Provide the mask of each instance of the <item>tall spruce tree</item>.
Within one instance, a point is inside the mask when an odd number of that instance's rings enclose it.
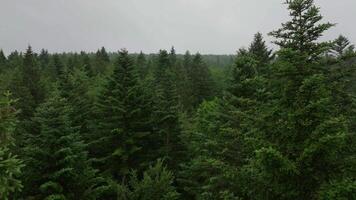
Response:
[[[141,51],[139,55],[137,56],[135,65],[136,65],[137,70],[140,78],[142,80],[147,76],[148,72],[148,65],[147,60],[145,54]]]
[[[80,136],[77,131],[72,125],[70,118],[71,109],[68,105],[66,99],[62,98],[59,91],[55,89],[47,100],[38,107],[34,118],[39,127],[39,133],[31,138],[31,144],[25,149],[28,157],[26,171],[24,196],[28,198],[32,197],[38,199],[94,199],[95,195],[94,189],[96,184],[95,171],[91,166],[87,158],[87,153],[85,150],[85,146]]]
[[[17,121],[16,118],[17,111],[13,106],[14,101],[10,99],[10,93],[8,92],[0,96],[0,198],[6,200],[13,199],[15,193],[20,192],[23,186],[19,178],[23,164],[21,160],[15,155],[13,149],[15,144],[14,137],[14,132]]]
[[[349,130],[349,119],[344,114],[333,99],[334,84],[329,84],[327,74],[320,67],[318,62],[319,55],[327,50],[328,45],[317,41],[324,31],[331,27],[331,23],[319,24],[322,17],[319,13],[319,9],[314,4],[312,0],[292,0],[286,2],[290,11],[292,20],[284,24],[282,28],[272,33],[277,39],[282,39],[277,42],[281,48],[278,54],[278,60],[272,68],[274,77],[272,83],[273,87],[271,91],[273,95],[272,100],[266,103],[261,110],[262,120],[256,121],[255,125],[261,145],[255,152],[255,155],[243,169],[246,189],[249,199],[322,199],[321,194],[324,188],[336,188],[331,183],[338,182],[344,183],[343,177],[349,176],[352,169],[348,163],[354,163],[352,156],[354,149],[350,143],[354,137]],[[338,189],[343,190],[341,184]]]
[[[169,53],[165,50],[161,50],[158,56],[157,60],[157,64],[156,68],[154,72],[154,85],[155,89],[154,100],[154,117],[153,115],[155,130],[159,133],[158,139],[161,145],[160,150],[160,155],[166,159],[168,163],[168,167],[173,170],[177,170],[180,159],[181,160],[184,153],[184,147],[181,140],[181,127],[179,119],[179,108],[178,101],[177,88],[174,82],[174,78]]]
[[[23,85],[28,88],[34,100],[35,104],[37,104],[37,105],[43,101],[44,95],[42,94],[43,90],[42,90],[40,81],[41,77],[41,76],[37,62],[36,58],[32,50],[31,46],[29,46],[24,56],[22,73],[22,77]]]
[[[348,54],[350,50],[352,53],[355,47],[350,43],[349,39],[342,35],[339,36],[339,37],[335,39],[332,46],[331,51],[337,58],[342,58]]]
[[[261,33],[259,32],[254,35],[254,39],[250,46],[248,50],[249,53],[254,56],[254,60],[255,59],[259,62],[258,65],[258,71],[263,71],[260,73],[264,73],[266,71],[265,66],[273,59],[272,50],[269,50],[265,43],[265,42]]]
[[[213,88],[213,80],[210,73],[209,69],[203,61],[202,57],[198,52],[193,58],[190,71],[190,74],[187,75],[191,77],[189,78],[191,82],[192,89],[192,93],[189,95],[192,95],[193,101],[192,99],[192,104],[193,108],[195,108],[203,101],[208,99],[212,97],[214,93]]]
[[[4,54],[4,53],[2,49],[0,49],[0,72],[4,70],[7,66],[6,67],[7,61],[7,59],[5,55]]]
[[[105,48],[103,47],[97,51],[95,55],[94,62],[94,67],[93,69],[95,73],[105,73],[109,64],[110,64],[110,58]]]
[[[133,61],[126,50],[119,51],[119,57],[115,65],[114,71],[103,89],[97,105],[97,112],[98,119],[93,123],[97,123],[97,129],[93,137],[92,152],[97,159],[98,167],[104,172],[115,180],[121,182],[125,182],[125,178],[131,169],[135,169],[140,170],[143,166],[148,165],[150,150],[154,146],[149,139],[152,133],[151,118],[150,119],[151,112],[150,108],[151,104],[150,100],[145,94],[143,89],[139,83],[137,73],[135,70]]]
[[[321,23],[322,18],[323,18],[320,14],[320,8],[314,5],[314,0],[286,0],[285,3],[288,7],[291,20],[285,23],[283,23],[281,28],[277,30],[270,33],[270,35],[278,39],[273,42],[282,48],[287,49],[287,48],[292,49],[303,55],[304,58],[311,61],[316,59],[324,53],[330,48],[331,44],[327,42],[317,42],[324,32],[334,25],[330,23]]]

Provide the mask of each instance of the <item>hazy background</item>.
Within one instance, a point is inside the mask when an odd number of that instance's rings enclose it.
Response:
[[[281,26],[279,24],[287,19],[288,13],[282,0],[0,0],[0,48],[7,53],[16,49],[22,51],[30,44],[37,51],[43,47],[51,52],[74,51],[96,51],[99,47],[104,46],[111,52],[125,47],[131,52],[137,52],[141,50],[147,53],[156,52],[160,49],[167,49],[174,45],[177,51],[181,53],[188,49],[193,52],[217,54],[233,54],[238,48],[249,45],[254,33],[260,31],[264,34]],[[356,0],[316,0],[317,5],[321,6],[324,19],[339,24],[328,33],[324,39],[332,39],[341,33],[348,37],[352,42],[356,42]],[[267,41],[272,40],[265,35]]]

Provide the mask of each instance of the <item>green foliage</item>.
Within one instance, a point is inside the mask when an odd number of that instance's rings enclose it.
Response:
[[[254,39],[249,48],[248,51],[258,62],[259,67],[263,67],[267,64],[273,59],[272,50],[269,50],[263,39],[263,37],[261,33],[259,32],[255,34]],[[261,70],[263,70],[262,68]]]
[[[327,30],[334,25],[330,23],[319,23],[323,18],[320,14],[320,8],[314,5],[314,0],[286,0],[285,2],[288,6],[289,13],[291,20],[285,23],[283,23],[281,28],[269,34],[277,39],[274,43],[285,49],[291,49],[306,56],[308,60],[313,60],[318,59],[319,56],[327,51],[330,47],[330,43],[320,43],[316,40]]]
[[[106,172],[116,180],[120,180],[128,174],[131,168],[138,168],[148,164],[143,161],[147,161],[145,156],[139,156],[143,150],[148,151],[152,148],[149,138],[152,133],[151,113],[150,108],[151,104],[150,100],[146,95],[138,82],[138,78],[132,60],[126,50],[122,50],[117,61],[115,69],[108,82],[105,86],[97,103],[96,119],[93,121],[96,125],[92,139],[91,150],[92,155],[96,160],[100,169]]]
[[[87,158],[87,153],[85,150],[85,146],[80,136],[73,126],[69,118],[70,108],[66,100],[60,96],[59,92],[54,90],[51,95],[44,103],[40,105],[36,112],[35,119],[40,128],[39,133],[31,138],[31,145],[27,147],[28,158],[26,172],[26,189],[24,194],[29,197],[45,199],[91,199],[87,195],[94,191],[92,190],[95,183],[95,171],[91,168]]]
[[[179,194],[176,189],[173,185],[174,178],[172,173],[164,166],[163,161],[158,160],[156,164],[145,171],[141,180],[140,180],[135,171],[131,172],[130,178],[127,185],[121,184],[118,185],[118,199],[125,200],[149,200],[153,199],[158,200],[175,200],[179,199]]]
[[[181,125],[179,119],[179,112],[178,99],[177,88],[173,80],[172,66],[170,61],[170,57],[166,50],[161,50],[158,57],[157,63],[157,67],[154,73],[154,86],[155,90],[154,97],[154,106],[153,121],[155,130],[158,135],[159,155],[167,160],[168,166],[172,169],[177,169],[180,161],[183,159],[184,150],[184,146],[181,137]]]
[[[21,174],[21,170],[24,166],[21,160],[13,153],[14,141],[13,135],[17,121],[16,118],[16,111],[13,106],[14,101],[10,99],[10,93],[8,92],[0,98],[0,198],[5,200],[12,199],[11,197],[22,189],[22,185],[21,180],[18,179]]]
[[[50,53],[43,49],[38,55],[29,47],[25,53],[14,51],[7,58],[0,49],[0,92],[11,90],[16,101],[9,100],[9,94],[0,97],[0,199],[102,199],[139,200],[143,199],[252,200],[308,200],[355,199],[356,161],[356,106],[354,86],[355,78],[355,50],[348,39],[341,36],[331,43],[321,42],[320,38],[333,24],[321,22],[323,18],[313,0],[285,0],[291,19],[269,35],[274,36],[280,49],[275,53],[271,51],[260,33],[256,34],[249,48],[238,50],[237,55],[224,55],[178,54],[173,47],[170,51],[162,50],[157,54],[130,54],[125,50],[114,53],[107,53],[104,47],[93,53]]]
[[[333,41],[333,44],[331,50],[331,54],[332,52],[334,56],[338,58],[342,58],[344,59],[350,57],[352,57],[355,53],[354,48],[355,50],[355,46],[353,44],[352,46],[350,42],[345,36],[341,35]]]

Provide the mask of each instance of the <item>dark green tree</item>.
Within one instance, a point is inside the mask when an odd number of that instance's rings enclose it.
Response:
[[[136,65],[137,70],[139,74],[140,79],[142,80],[147,76],[148,72],[148,65],[147,60],[145,54],[141,51],[139,55],[137,56],[135,65]]]
[[[97,51],[94,58],[94,64],[93,69],[95,73],[99,73],[104,74],[107,69],[107,68],[110,63],[110,58],[104,47],[103,47]]]
[[[323,23],[319,22],[324,18],[320,14],[320,8],[314,5],[314,0],[286,0],[285,3],[288,7],[291,20],[285,23],[283,23],[281,28],[269,34],[277,39],[274,43],[281,47],[285,49],[289,48],[301,54],[308,60],[313,60],[317,59],[324,53],[329,50],[331,44],[327,42],[318,42],[318,40],[323,33],[334,25],[330,23]]]
[[[324,188],[333,188],[332,183],[340,178],[349,176],[352,171],[349,163],[354,163],[352,156],[355,150],[352,145],[347,145],[355,139],[349,128],[351,119],[343,113],[339,106],[333,99],[338,86],[331,83],[328,79],[328,75],[320,65],[319,55],[327,49],[327,43],[317,43],[322,33],[333,25],[329,24],[317,24],[322,18],[319,13],[319,9],[314,5],[312,0],[294,0],[286,2],[291,14],[292,20],[282,25],[282,29],[271,33],[279,40],[281,49],[278,53],[278,61],[272,65],[273,77],[271,81],[271,100],[265,103],[260,110],[261,120],[256,121],[254,126],[256,130],[255,138],[260,144],[247,164],[242,169],[245,189],[249,199],[322,199],[321,194],[325,194]]]
[[[336,56],[337,58],[341,58],[345,56],[349,53],[349,51],[353,52],[354,48],[354,45],[351,45],[350,41],[345,37],[345,36],[341,35],[336,39],[335,39],[332,46],[331,51],[335,57]]]
[[[150,112],[151,102],[138,82],[137,72],[135,70],[133,61],[126,50],[119,51],[119,57],[115,65],[115,69],[113,73],[110,77],[102,92],[97,105],[97,114],[98,118],[95,122],[97,126],[93,136],[92,152],[97,159],[98,167],[115,180],[124,182],[126,177],[131,169],[139,169],[144,166],[147,162],[150,150],[154,145],[149,143],[150,134],[152,134],[152,124],[150,116],[152,111]]]
[[[46,101],[38,107],[35,116],[35,120],[39,127],[39,133],[31,137],[31,144],[26,148],[28,157],[26,171],[25,188],[24,196],[40,199],[95,199],[95,185],[96,183],[95,172],[87,159],[87,153],[85,150],[85,146],[77,130],[72,125],[70,118],[71,109],[68,105],[66,99],[62,98],[58,90],[54,90]]]
[[[41,77],[41,76],[37,62],[36,58],[33,52],[31,46],[29,46],[24,56],[22,74],[22,81],[24,86],[27,87],[33,98],[35,103],[37,105],[43,101],[44,95],[41,93],[43,92],[40,81]]]
[[[140,179],[136,172],[131,172],[130,178],[127,185],[119,184],[118,199],[127,200],[149,200],[153,199],[158,200],[174,200],[179,199],[179,194],[176,189],[173,185],[174,179],[173,173],[168,170],[163,164],[162,160],[158,160],[158,161],[154,166],[150,166],[150,168],[144,172],[143,177],[140,181]]]
[[[190,72],[188,75],[191,82],[192,89],[191,87],[191,89],[192,93],[190,94],[192,97],[192,104],[193,108],[195,108],[203,101],[208,99],[212,97],[214,93],[213,88],[214,90],[214,84],[209,70],[205,63],[203,61],[202,57],[198,52],[193,58],[191,66]]]
[[[4,54],[3,50],[0,49],[0,72],[6,68],[7,66],[6,67],[7,61],[7,59],[5,55]]]
[[[174,75],[172,71],[172,67],[170,61],[170,56],[166,50],[161,50],[158,56],[157,60],[157,64],[156,68],[154,72],[154,86],[155,90],[154,99],[154,112],[153,116],[155,131],[158,132],[158,140],[160,143],[160,155],[166,159],[170,169],[175,170],[178,168],[178,165],[184,154],[184,146],[182,143],[180,135],[181,135],[181,125],[179,119],[179,108],[178,101],[177,88],[174,82]]]
[[[250,46],[247,52],[254,56],[254,60],[255,59],[259,62],[258,65],[258,71],[267,71],[264,69],[267,64],[273,59],[272,50],[269,50],[265,43],[265,42],[261,33],[259,32],[254,35],[254,39]]]
[[[23,186],[19,178],[23,165],[22,161],[15,155],[13,149],[15,144],[14,137],[14,133],[17,122],[16,116],[17,112],[13,105],[14,101],[10,99],[10,93],[8,92],[0,96],[0,198],[6,200],[13,199],[15,193],[20,192]]]

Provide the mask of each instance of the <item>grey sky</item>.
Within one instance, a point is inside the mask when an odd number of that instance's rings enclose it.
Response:
[[[160,49],[169,49],[173,44],[179,53],[188,50],[195,52],[219,54],[225,53],[230,54],[235,53],[238,48],[249,45],[254,33],[260,31],[264,34],[279,27],[287,18],[286,6],[281,3],[285,0],[0,0],[0,47],[7,53],[15,49],[23,51],[29,43],[37,51],[41,48],[46,48],[51,52],[74,51],[94,51],[103,45],[111,52],[125,47],[131,52],[137,52],[141,50],[147,53],[156,52]],[[356,42],[356,0],[316,0],[317,5],[321,6],[324,19],[339,24],[324,37],[331,40],[341,33],[348,37],[352,42]],[[267,41],[271,39],[265,36]]]

